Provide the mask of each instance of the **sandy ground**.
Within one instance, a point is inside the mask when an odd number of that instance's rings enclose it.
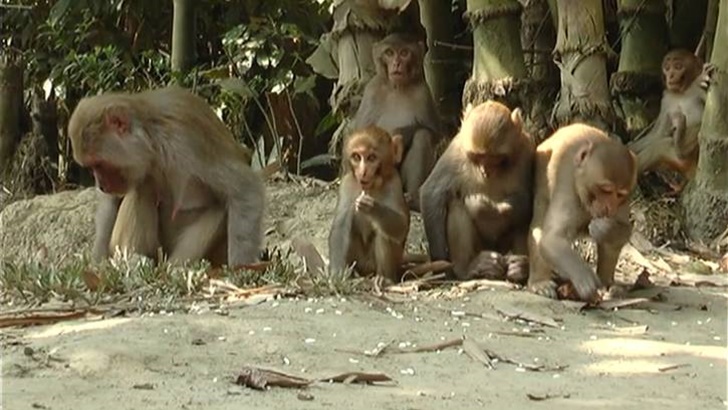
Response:
[[[453,292],[449,287],[408,295],[388,295],[389,301],[365,295],[341,298],[267,300],[257,304],[222,307],[203,304],[192,307],[191,312],[70,321],[48,326],[6,330],[2,334],[2,405],[8,409],[306,409],[310,408],[381,409],[481,408],[502,409],[540,408],[579,409],[711,409],[726,408],[726,317],[728,297],[724,288],[662,287],[663,299],[613,311],[580,311],[577,304],[549,300],[499,285],[472,291]],[[286,241],[284,231],[306,236],[323,251],[334,191],[308,187],[295,193],[272,190],[268,242]],[[382,372],[395,382],[377,386],[319,383],[305,390],[314,399],[305,401],[299,390],[276,387],[261,392],[233,384],[244,365],[273,369],[301,377],[318,378],[351,371]],[[499,360],[491,370],[459,348],[451,347],[437,352],[399,353],[396,348],[430,345],[464,337],[499,357],[524,364],[545,366],[541,371],[529,371]],[[557,328],[506,318],[501,313],[515,310],[557,320]],[[391,346],[376,358],[362,354],[390,341]],[[415,227],[409,241],[419,248],[421,228]],[[625,283],[633,280],[635,271],[619,273]]]

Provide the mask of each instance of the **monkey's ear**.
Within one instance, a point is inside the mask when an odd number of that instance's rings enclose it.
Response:
[[[588,158],[591,153],[593,149],[593,143],[590,141],[579,148],[574,158],[575,164],[578,166],[582,165],[587,158]]]
[[[126,107],[119,105],[110,105],[104,111],[104,121],[106,127],[113,130],[120,135],[124,135],[128,133],[130,128],[130,116]]]
[[[391,137],[391,143],[393,159],[395,164],[399,164],[402,160],[404,150],[403,139],[402,134],[397,134]]]
[[[511,120],[516,127],[520,130],[524,129],[523,128],[523,123],[522,110],[520,107],[516,107],[511,113]]]

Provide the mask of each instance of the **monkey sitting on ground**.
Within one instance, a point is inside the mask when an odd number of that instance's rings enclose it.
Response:
[[[702,61],[688,50],[676,49],[667,53],[663,59],[662,68],[663,80],[665,89],[662,97],[660,111],[654,125],[645,136],[632,142],[629,147],[638,157],[638,174],[651,170],[666,168],[679,172],[688,180],[693,178],[698,160],[699,151],[698,134],[701,126],[707,90],[710,84],[713,66],[709,64],[703,66]],[[684,183],[672,187],[677,194],[683,187]]]
[[[376,125],[393,135],[397,134],[402,135],[404,150],[403,159],[399,167],[408,205],[412,210],[419,211],[419,189],[434,165],[436,157],[435,146],[441,135],[441,125],[430,90],[425,80],[423,68],[424,44],[403,34],[391,34],[376,44],[373,49],[373,56],[376,67],[376,75],[367,83],[357,112],[353,120],[352,129],[356,130],[372,125]]]
[[[535,293],[556,299],[558,283],[551,274],[556,273],[559,278],[570,281],[579,298],[585,301],[594,301],[601,286],[608,287],[613,284],[616,265],[622,248],[630,238],[632,226],[629,217],[630,208],[629,197],[636,183],[637,160],[634,154],[620,142],[609,138],[602,130],[583,124],[573,124],[561,128],[536,148],[534,201],[533,216],[530,228],[529,251],[530,266],[528,289]],[[596,274],[572,247],[573,240],[582,235],[589,235],[597,243],[597,259]]]
[[[527,238],[532,206],[532,162],[535,145],[530,136],[524,132],[520,108],[511,111],[503,104],[493,101],[488,101],[475,107],[468,106],[464,114],[460,131],[449,144],[420,190],[423,221],[431,260],[450,260],[453,264],[453,274],[459,279],[470,279],[479,272],[488,271],[489,264],[497,270],[500,254],[508,252],[519,255],[527,254]],[[471,266],[475,259],[477,268]]]
[[[241,266],[257,261],[262,239],[262,222],[265,194],[262,178],[250,168],[250,152],[235,141],[234,137],[203,99],[181,88],[171,87],[137,93],[109,93],[80,100],[69,121],[69,133],[75,160],[82,166],[90,168],[102,193],[96,216],[96,232],[92,255],[96,261],[102,259],[118,247],[156,259],[159,247],[172,262],[207,258],[213,265]]]
[[[363,275],[376,274],[392,282],[399,281],[399,272],[403,259],[405,243],[409,230],[409,210],[406,205],[401,182],[396,166],[401,160],[403,148],[400,135],[391,136],[380,127],[371,126],[354,132],[346,140],[343,152],[345,174],[342,179],[334,218],[329,235],[329,246],[330,268],[336,272],[341,271],[354,264],[354,270]]]

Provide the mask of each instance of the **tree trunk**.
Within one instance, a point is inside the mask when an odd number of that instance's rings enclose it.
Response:
[[[587,123],[607,131],[614,129],[617,121],[612,105],[607,81],[606,58],[608,47],[606,43],[601,0],[557,0],[559,24],[554,59],[561,72],[561,85],[560,98],[555,107],[555,125],[560,126],[579,121]]]
[[[174,0],[172,47],[171,64],[172,70],[184,73],[188,72],[195,65],[196,55],[195,40],[196,36],[195,23],[195,0]]]
[[[468,0],[465,16],[472,28],[474,49],[472,75],[466,83],[463,95],[463,107],[469,103],[477,104],[490,99],[498,100],[513,109],[519,106],[523,107],[528,101],[526,97],[528,80],[520,36],[521,26],[520,18],[522,7],[516,0]],[[525,107],[525,112],[530,112],[530,105]]]
[[[532,92],[530,98],[532,102],[527,124],[528,131],[540,142],[549,136],[553,131],[549,124],[549,120],[553,106],[553,102],[556,98],[559,86],[559,80],[558,69],[553,61],[552,54],[555,45],[556,33],[552,20],[547,0],[520,0],[523,6],[521,40],[523,45],[525,62],[528,76],[533,83]]]
[[[709,60],[712,53],[716,31],[716,27],[719,10],[719,0],[709,0],[708,5],[703,34],[701,39],[703,43],[702,52],[697,55],[705,61]]]
[[[455,84],[456,77],[452,74],[457,71],[460,63],[454,56],[452,50],[442,43],[454,43],[454,24],[450,7],[450,2],[439,0],[419,0],[421,22],[427,33],[427,45],[428,51],[425,57],[424,65],[425,77],[433,96],[441,118],[457,118],[459,111],[459,93]]]
[[[648,126],[657,115],[659,110],[662,87],[661,78],[661,61],[668,49],[666,41],[668,32],[665,17],[664,0],[620,0],[618,12],[622,42],[618,71],[611,78],[611,92],[617,95],[622,110],[627,132],[631,138]]]
[[[57,169],[59,157],[59,145],[58,118],[55,94],[52,92],[48,99],[45,98],[44,92],[39,86],[34,90],[31,111],[31,118],[33,126],[33,133],[40,135],[46,143],[49,157],[51,164]]]
[[[728,101],[728,5],[724,2],[720,5],[717,27],[711,61],[716,66],[714,81],[709,89],[699,136],[699,160],[695,179],[688,183],[681,198],[681,202],[684,209],[685,227],[688,235],[694,239],[707,242],[719,237],[728,227],[728,166],[728,106],[724,101]]]
[[[8,170],[11,165],[13,155],[16,149],[21,136],[20,129],[20,123],[23,105],[23,69],[21,65],[13,59],[6,56],[0,56],[0,178]]]
[[[671,5],[669,16],[670,32],[670,40],[671,48],[685,48],[691,50],[695,50],[703,33],[703,27],[706,17],[708,4],[708,0],[672,0],[666,3]]]

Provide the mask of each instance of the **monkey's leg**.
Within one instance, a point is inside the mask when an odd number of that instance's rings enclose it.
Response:
[[[472,260],[476,257],[480,248],[480,242],[477,229],[465,207],[461,200],[454,199],[450,201],[447,210],[447,240],[450,260],[453,265],[453,272],[456,278],[460,280],[468,279],[468,269]]]
[[[528,238],[528,248],[529,268],[527,286],[528,290],[535,294],[553,299],[557,299],[557,284],[553,279],[552,269],[546,262],[541,254],[540,247],[543,232],[539,220],[534,219],[534,223],[532,224]]]
[[[420,206],[419,189],[432,170],[435,164],[434,141],[434,136],[428,129],[419,129],[414,135],[411,146],[404,158],[400,171],[404,190],[410,209],[420,212]]]
[[[160,245],[159,226],[159,213],[156,200],[156,196],[152,184],[141,184],[127,193],[121,202],[111,236],[110,247],[112,253],[117,247],[123,251],[141,254],[156,260],[158,249]]]
[[[197,218],[182,228],[173,242],[169,258],[170,262],[180,262],[188,260],[199,260],[203,258],[207,255],[211,248],[223,233],[225,225],[225,211],[218,207],[211,207],[201,211],[186,211],[189,212],[198,212]]]
[[[374,239],[373,244],[373,248],[376,264],[376,273],[392,283],[393,284],[399,282],[399,274],[404,252],[404,247],[400,244],[381,234],[377,234]]]

